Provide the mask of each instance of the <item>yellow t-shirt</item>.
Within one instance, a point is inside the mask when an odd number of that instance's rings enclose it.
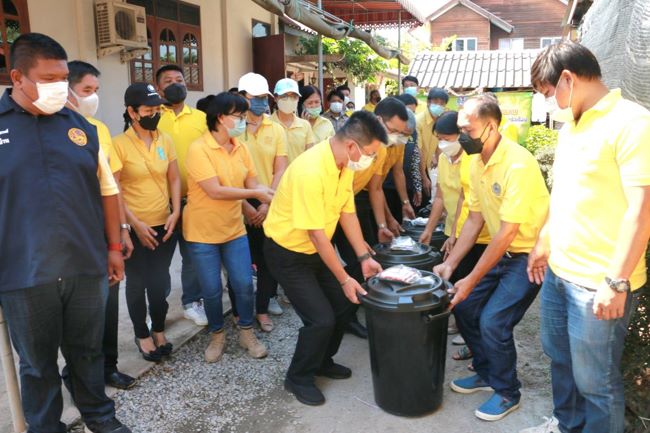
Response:
[[[405,152],[405,145],[394,145],[386,148],[386,156],[384,160],[384,163],[382,172],[383,180],[385,180],[388,174],[395,165],[398,164],[403,165]]]
[[[98,137],[100,148],[98,155],[98,169],[97,173],[100,185],[100,192],[102,196],[110,196],[119,194],[119,189],[112,174],[112,172],[108,160],[112,147],[112,142],[109,129],[104,123],[91,117],[86,117],[86,119],[91,125],[95,126]]]
[[[316,143],[326,140],[335,135],[334,127],[330,121],[322,116],[318,116],[312,126],[312,131],[314,135]]]
[[[460,164],[461,158],[455,162],[450,161],[446,154],[440,154],[438,164],[438,185],[441,189],[443,200],[443,204],[447,214],[445,222],[444,234],[450,236],[453,225],[456,215],[456,210],[461,191],[460,174]]]
[[[374,111],[376,107],[376,104],[374,104],[370,102],[369,102],[361,109],[363,110],[371,112],[375,112]]]
[[[206,132],[190,146],[186,159],[188,175],[188,199],[183,214],[183,234],[185,239],[191,242],[218,244],[229,242],[246,234],[242,216],[242,200],[218,200],[210,198],[198,183],[216,177],[222,187],[245,188],[245,180],[256,176],[254,164],[246,146],[242,144],[235,139],[231,139],[234,146],[233,150],[229,153],[216,141],[210,132]]]
[[[433,166],[434,159],[438,145],[438,139],[434,133],[435,119],[427,109],[419,114],[416,115],[416,128],[418,136],[418,146],[421,152],[421,157],[428,169]]]
[[[456,232],[456,237],[458,238],[463,227],[469,215],[470,176],[470,168],[473,159],[480,158],[480,155],[468,155],[463,152],[460,163],[460,182],[462,187],[464,198],[460,215],[458,218]],[[484,225],[477,239],[476,243],[486,245],[492,240],[486,223]]]
[[[120,171],[120,183],[124,201],[132,213],[140,220],[152,227],[166,224],[166,220],[170,213],[170,197],[167,176],[169,164],[176,160],[175,149],[171,138],[166,134],[159,131],[155,134],[155,138],[148,150],[145,144],[130,126],[128,130],[113,138],[113,148],[110,160],[110,165],[113,173]]]
[[[245,144],[254,163],[258,178],[258,182],[267,186],[271,186],[273,179],[275,158],[281,156],[287,156],[287,141],[286,134],[282,126],[275,122],[273,122],[269,116],[264,115],[262,122],[255,134],[251,134],[247,129],[238,139]]]
[[[384,146],[380,146],[377,152],[377,155],[373,162],[366,170],[354,172],[353,187],[353,191],[355,195],[368,186],[368,184],[374,175],[378,175],[384,178],[385,172],[385,160],[388,152]]]
[[[207,130],[206,115],[201,110],[190,108],[186,103],[181,111],[177,116],[172,108],[161,106],[161,118],[157,128],[161,131],[164,132],[170,136],[174,144],[178,162],[181,181],[181,197],[187,196],[187,173],[185,160],[189,146]]]
[[[302,154],[289,166],[282,179],[271,203],[268,215],[263,225],[266,236],[272,238],[276,243],[289,250],[305,254],[316,254],[317,250],[309,238],[308,230],[324,230],[329,239],[333,237],[341,213],[355,213],[354,197],[352,189],[353,172],[345,167],[340,171],[336,164],[329,141],[323,141]]]
[[[545,221],[548,212],[549,194],[542,176],[538,163],[528,150],[504,137],[503,136],[495,151],[486,165],[480,157],[473,159],[470,169],[470,183],[469,210],[481,212],[492,238],[498,233],[502,221],[509,223],[519,223],[519,229],[508,250],[513,253],[527,253],[531,251],[536,242],[539,232]]]
[[[309,122],[294,115],[294,120],[291,126],[288,128],[280,121],[276,111],[271,117],[272,121],[277,123],[286,131],[287,145],[287,155],[290,164],[298,156],[306,150],[306,146],[316,143],[316,140]]]
[[[624,191],[625,187],[640,187],[650,185],[650,112],[636,103],[623,99],[619,89],[615,89],[582,115],[577,125],[573,122],[566,124],[560,132],[553,170],[553,186],[549,226],[551,252],[549,264],[555,274],[573,283],[596,290],[604,281],[608,271],[613,258],[625,212],[628,206]],[[639,289],[646,281],[646,265],[644,253],[630,276],[631,289]]]

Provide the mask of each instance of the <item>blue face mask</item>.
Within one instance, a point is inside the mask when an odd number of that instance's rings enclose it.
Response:
[[[249,109],[254,115],[259,116],[269,111],[269,106],[267,98],[262,98],[256,97],[250,100],[250,107]]]
[[[406,87],[408,88],[404,88],[404,93],[412,96],[416,97],[418,92],[417,87]]]
[[[244,132],[246,128],[246,120],[244,119],[240,119],[235,122],[235,125],[233,129],[227,128],[227,130],[229,137],[235,137],[239,136],[244,133]]]
[[[428,107],[430,114],[435,117],[439,117],[444,111],[444,107],[441,106],[436,104],[430,104]]]

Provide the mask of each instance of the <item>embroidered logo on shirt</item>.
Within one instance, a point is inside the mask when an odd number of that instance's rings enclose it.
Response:
[[[157,149],[158,154],[159,158],[159,159],[164,160],[166,159],[166,156],[162,147],[158,146]]]
[[[495,182],[492,186],[492,190],[495,195],[500,196],[501,194],[501,186],[500,184]]]
[[[68,132],[68,136],[70,140],[74,143],[79,146],[85,146],[87,143],[87,137],[86,133],[82,130],[78,128],[71,128]]]
[[[10,142],[11,141],[7,138],[0,138],[0,145],[9,144]],[[7,127],[7,129],[0,131],[0,135],[8,134],[9,133],[9,129]]]

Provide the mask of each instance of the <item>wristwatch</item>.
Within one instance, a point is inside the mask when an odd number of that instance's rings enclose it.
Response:
[[[378,228],[381,229],[387,228],[387,225],[384,223],[382,223],[378,225]]]
[[[410,201],[407,199],[403,200],[402,199],[402,204],[405,205],[410,204]]]
[[[372,257],[370,253],[366,253],[358,257],[357,258],[358,262],[361,263],[366,260],[371,258]]]
[[[605,280],[609,287],[616,292],[621,293],[629,292],[631,290],[630,281],[625,279],[612,279],[608,277],[605,277]]]
[[[121,224],[120,227],[122,229],[126,229],[130,234],[131,230],[131,226],[129,224],[125,223],[123,224]]]

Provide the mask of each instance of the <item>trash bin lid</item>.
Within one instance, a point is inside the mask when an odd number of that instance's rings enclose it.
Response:
[[[394,263],[405,264],[418,260],[426,259],[432,252],[432,247],[428,245],[418,243],[415,245],[413,250],[393,250],[390,243],[382,243],[374,246],[373,249],[376,253],[374,258],[381,263],[382,262],[389,261]]]
[[[424,276],[421,280],[412,284],[383,280],[376,276],[369,279],[365,284],[367,295],[360,297],[360,301],[368,307],[391,312],[411,312],[445,308],[449,302],[449,296],[446,290],[449,284],[431,272],[419,271]]]

